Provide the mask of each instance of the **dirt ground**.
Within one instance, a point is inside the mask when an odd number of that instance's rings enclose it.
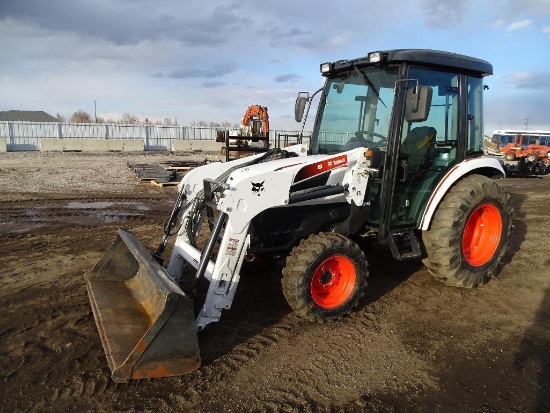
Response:
[[[124,154],[26,153],[0,153],[0,410],[7,412],[142,412],[241,412],[245,411],[270,412],[537,412],[550,411],[550,267],[548,225],[550,221],[550,175],[540,179],[508,179],[500,181],[511,194],[516,213],[508,261],[499,277],[477,291],[448,287],[432,278],[419,262],[396,263],[387,255],[368,255],[370,266],[369,286],[359,308],[344,320],[325,325],[308,323],[292,314],[281,292],[280,269],[250,271],[242,277],[232,310],[225,311],[220,321],[199,334],[203,365],[186,376],[119,383],[113,383],[88,300],[83,275],[88,272],[114,240],[119,226],[131,230],[148,248],[155,248],[176,195],[175,188],[157,188],[142,184],[126,167],[126,162],[154,163],[188,158],[182,155],[165,153]],[[208,155],[194,155],[194,159],[203,159]]]

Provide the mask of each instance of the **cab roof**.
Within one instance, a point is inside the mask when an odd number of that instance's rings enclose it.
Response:
[[[493,68],[491,64],[484,60],[464,55],[444,51],[425,49],[395,49],[369,53],[367,56],[355,59],[337,61],[333,63],[334,72],[339,72],[354,66],[360,67],[365,66],[371,66],[380,64],[399,63],[408,63],[417,64],[430,67],[435,67],[453,69],[463,72],[469,72],[484,76],[493,75]],[[381,56],[380,62],[373,62],[370,57],[379,52]]]

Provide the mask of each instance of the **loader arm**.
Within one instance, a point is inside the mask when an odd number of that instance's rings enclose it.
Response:
[[[203,193],[210,193],[218,211],[218,218],[206,246],[201,253],[194,241],[194,231],[189,231],[186,224],[192,223],[193,209],[189,207],[184,213],[182,226],[177,236],[170,261],[167,270],[175,278],[179,280],[184,263],[188,263],[197,270],[194,281],[186,291],[193,295],[193,285],[203,276],[208,279],[209,285],[205,301],[196,321],[198,331],[204,329],[207,325],[220,319],[222,310],[230,308],[239,282],[241,267],[250,244],[249,228],[252,221],[258,214],[271,208],[285,206],[293,202],[290,192],[295,176],[301,165],[297,166],[281,167],[275,174],[272,168],[265,168],[263,172],[253,171],[246,167],[236,169],[223,181],[203,179]],[[369,173],[363,149],[359,148],[349,152],[349,157],[352,161],[347,164],[342,183],[333,186],[339,191],[333,191],[329,195],[344,193],[348,202],[362,208],[367,187]],[[221,237],[219,249],[215,260],[211,259],[212,245]],[[212,193],[212,186],[218,188]]]
[[[180,278],[184,263],[188,263],[198,270],[203,267],[204,276],[210,282],[205,301],[196,321],[197,329],[201,330],[209,324],[220,319],[222,310],[230,308],[238,285],[240,270],[246,253],[250,244],[249,227],[252,220],[257,214],[267,209],[288,204],[289,192],[292,182],[293,174],[273,174],[271,170],[261,174],[252,176],[243,168],[233,172],[226,182],[206,181],[208,185],[215,183],[219,186],[215,196],[219,198],[217,204],[218,216],[222,216],[224,229],[216,259],[212,260],[197,248],[191,234],[187,229],[185,223],[190,221],[193,209],[189,208],[185,212],[183,218],[184,223],[178,232],[167,271],[176,279]],[[218,235],[214,230],[206,245],[214,243]],[[202,277],[198,272],[195,278]]]

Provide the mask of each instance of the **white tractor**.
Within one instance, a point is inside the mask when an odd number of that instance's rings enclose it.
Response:
[[[422,259],[431,274],[451,286],[474,287],[485,283],[499,272],[510,237],[513,215],[508,196],[494,178],[505,177],[500,161],[483,155],[483,77],[492,74],[492,66],[483,60],[441,51],[404,49],[374,52],[363,58],[321,64],[321,73],[325,78],[309,147],[300,144],[224,163],[212,163],[190,170],[179,186],[178,198],[158,250],[151,254],[130,232],[121,229],[115,242],[86,277],[90,300],[114,381],[184,374],[200,366],[198,332],[221,317],[222,311],[231,308],[245,257],[273,254],[287,259],[282,274],[282,290],[291,308],[307,320],[324,322],[340,318],[351,311],[365,291],[368,272],[364,250],[358,245],[379,244],[387,246],[396,260]],[[300,122],[313,97],[300,92],[295,107],[296,120]],[[163,267],[161,257],[170,235],[176,236],[167,267]],[[201,306],[194,297],[202,279],[208,280],[208,289]],[[210,229],[207,242],[200,242],[199,235],[205,223]],[[193,267],[191,278],[184,268]]]

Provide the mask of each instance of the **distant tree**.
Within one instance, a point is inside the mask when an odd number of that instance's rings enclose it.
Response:
[[[70,119],[71,124],[72,123],[92,123],[92,119],[90,114],[80,109],[77,112],[73,113],[73,114]]]
[[[100,123],[103,124],[107,123],[105,119],[105,118],[98,116],[100,117],[97,117],[96,123]]]
[[[208,122],[202,120],[198,121],[192,121],[189,126],[196,127],[203,127],[224,128],[239,128],[241,124],[231,124],[231,122],[226,121],[219,123],[221,122],[216,122],[212,121]]]
[[[56,117],[58,121],[58,122],[63,123],[67,122],[66,121],[66,118],[61,115],[58,112],[56,116]]]
[[[173,118],[175,119],[173,120],[169,117],[165,117],[163,124],[165,126],[179,126],[177,119],[177,117]]]
[[[121,124],[133,124],[133,125],[141,123],[140,122],[140,120],[138,116],[125,112],[125,114],[124,112],[120,121]]]

